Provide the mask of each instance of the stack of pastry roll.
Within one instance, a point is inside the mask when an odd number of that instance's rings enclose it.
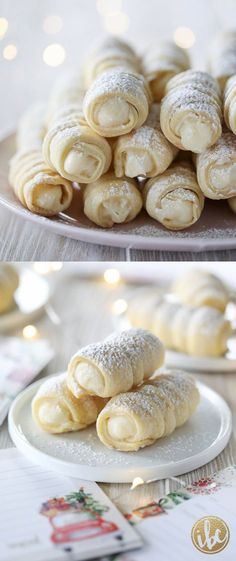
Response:
[[[195,307],[176,302],[171,301],[158,295],[146,304],[140,301],[140,307],[137,317],[134,311],[139,307],[131,302],[130,313],[128,305],[127,317],[132,325],[139,326],[144,325],[159,338],[167,348],[195,356],[210,357],[215,357],[222,356],[227,350],[228,339],[232,334],[232,329],[231,324],[219,310],[208,305]]]
[[[164,172],[169,166],[176,155],[178,150],[166,139],[160,128],[160,105],[153,103],[148,117],[144,124],[139,128],[126,135],[121,136],[117,141],[114,148],[114,167],[116,176],[121,177],[126,176],[131,178],[140,176],[145,177],[154,177]]]
[[[222,105],[219,88],[214,78],[204,72],[188,70],[171,79],[168,83],[166,89],[167,93],[162,101],[160,118],[162,131],[169,141],[180,149],[200,153],[207,149],[215,143],[221,135],[222,131]]]
[[[100,135],[106,137],[116,137],[128,133],[135,128],[139,128],[145,121],[148,115],[152,99],[151,93],[147,82],[144,76],[132,70],[118,66],[104,72],[94,80],[85,95],[83,103],[83,109],[85,117],[90,127]]]
[[[235,74],[227,81],[224,92],[224,116],[226,124],[227,125],[229,129],[231,129],[234,134],[236,134],[236,74]]]
[[[192,226],[200,217],[204,207],[204,196],[198,184],[196,175],[191,162],[183,159],[172,164],[165,172],[160,175],[148,180],[145,185],[143,193],[144,197],[144,205],[148,214],[167,228],[173,230],[180,230]]]
[[[125,177],[117,178],[113,172],[109,172],[93,183],[86,186],[83,193],[84,207],[84,213],[94,223],[104,228],[111,227],[115,224],[119,224],[128,222],[132,220],[138,215],[142,208],[142,197],[136,180]]]
[[[158,42],[151,46],[149,48],[144,55],[142,60],[143,72],[149,83],[155,101],[159,102],[165,94],[166,86],[168,82],[173,76],[190,68],[190,60],[186,50],[180,48],[172,41],[167,40]]]
[[[96,422],[98,436],[105,446],[122,451],[134,451],[152,444],[158,439],[169,435],[178,427],[184,424],[195,411],[199,402],[199,393],[193,378],[180,371],[167,371],[163,374],[157,375],[131,391],[114,397],[110,400],[100,413]]]
[[[236,136],[229,130],[225,129],[215,145],[209,148],[202,153],[197,155],[195,159],[198,182],[201,189],[205,196],[211,199],[227,199],[236,196]]]
[[[42,154],[42,143],[45,132],[45,109],[44,105],[38,104],[28,110],[23,117],[19,125],[17,140],[17,151],[10,163],[9,181],[14,190],[16,195],[24,206],[33,212],[45,216],[51,216],[67,209],[71,204],[73,193],[73,189],[71,183],[62,177],[47,164]]]
[[[17,272],[14,267],[7,263],[0,263],[0,315],[10,310],[14,305],[14,295],[19,283],[19,277]]]
[[[223,313],[230,299],[230,290],[220,278],[214,274],[204,270],[196,269],[191,269],[187,271],[174,281],[171,287],[171,292],[177,297],[180,302],[194,306],[209,306],[217,309]]]
[[[221,89],[223,90],[226,83],[228,79],[236,73],[236,31],[224,31],[216,36],[211,44],[209,54],[209,68],[210,72],[218,82]]]
[[[90,183],[96,181],[100,176],[108,171],[111,163],[112,153],[110,145],[107,140],[96,133],[89,127],[84,118],[82,108],[84,93],[80,76],[72,76],[69,79],[59,82],[52,93],[49,105],[48,117],[49,125],[47,133],[44,139],[43,148],[43,153],[47,163],[63,177],[73,182]]]
[[[85,63],[83,73],[83,77],[86,89],[90,87],[93,81],[105,71],[120,67],[136,72],[140,72],[140,63],[139,58],[132,47],[128,44],[120,39],[110,36],[95,47],[89,55]]]

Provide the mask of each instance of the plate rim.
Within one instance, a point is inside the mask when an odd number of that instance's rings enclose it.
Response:
[[[219,433],[214,441],[203,451],[176,462],[170,462],[159,467],[155,466],[149,466],[148,468],[136,467],[126,467],[120,472],[120,465],[116,466],[106,466],[107,476],[99,475],[99,471],[105,469],[98,466],[91,466],[74,463],[51,456],[47,453],[40,450],[31,444],[20,430],[14,419],[14,415],[17,415],[18,409],[26,403],[27,399],[32,399],[34,392],[46,379],[59,374],[60,373],[56,373],[41,379],[31,384],[17,396],[11,405],[8,417],[8,424],[9,432],[13,442],[22,453],[30,460],[50,469],[57,471],[57,473],[72,477],[106,483],[132,483],[134,478],[138,475],[142,477],[144,481],[165,479],[169,477],[182,475],[198,468],[213,460],[224,449],[228,442],[232,431],[232,414],[230,409],[223,397],[214,390],[201,382],[197,381],[197,386],[202,394],[208,397],[211,402],[217,400],[220,406],[219,408],[221,420],[221,424]],[[144,471],[149,474],[145,476]],[[68,466],[70,470],[68,474]]]
[[[175,238],[174,234],[172,238],[143,236],[139,234],[114,233],[108,229],[100,229],[96,227],[89,229],[77,225],[75,226],[68,224],[35,214],[22,206],[16,200],[16,205],[4,198],[0,191],[0,206],[7,209],[23,219],[28,220],[55,233],[68,238],[93,244],[97,244],[105,246],[133,249],[139,249],[182,252],[183,251],[192,251],[197,253],[201,251],[209,251],[224,249],[236,249],[236,234],[232,239],[231,237],[219,238]],[[0,135],[0,143],[2,144],[15,134],[16,128],[11,126],[4,129]]]

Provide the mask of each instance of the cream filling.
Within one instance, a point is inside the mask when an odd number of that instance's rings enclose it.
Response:
[[[152,168],[152,159],[147,152],[142,152],[128,151],[125,158],[125,175],[132,178],[142,175],[146,176],[146,174],[151,172]]]
[[[49,186],[45,185],[45,187],[42,187],[37,194],[35,198],[35,204],[40,208],[42,208],[48,210],[56,210],[61,207],[62,190],[60,186]]]
[[[128,439],[128,438],[133,436],[134,432],[134,425],[131,419],[127,418],[123,416],[116,416],[108,419],[107,424],[107,431],[109,435],[113,440],[117,440]]]
[[[228,166],[224,166],[224,164],[220,165],[216,165],[216,167],[212,168],[209,174],[209,180],[212,185],[216,189],[220,191],[223,189],[231,189],[235,188],[235,195],[236,193],[236,163],[229,164]]]
[[[86,390],[86,391],[91,392],[100,396],[104,396],[105,385],[104,378],[96,367],[86,362],[80,362],[76,368],[74,376],[75,380],[78,382],[79,386]]]
[[[124,223],[127,219],[129,217],[130,211],[130,206],[126,199],[122,199],[121,197],[114,199],[108,200],[102,204],[102,205],[104,212],[102,213],[104,218],[109,218],[112,222],[117,223]]]
[[[75,149],[71,149],[67,155],[64,162],[64,168],[65,172],[71,175],[71,176],[80,177],[80,176],[90,178],[93,176],[96,170],[98,163],[97,159],[90,155],[84,153]]]
[[[45,402],[39,407],[38,414],[39,420],[42,425],[46,424],[51,426],[52,428],[56,428],[65,423],[69,419],[69,415],[65,415],[65,411],[59,404],[55,405],[50,404],[52,403]]]
[[[181,141],[183,146],[186,150],[190,150],[196,153],[201,153],[211,145],[212,141],[212,133],[211,129],[208,124],[200,121],[199,117],[192,115],[184,120],[183,124],[181,125],[180,132]]]
[[[162,200],[162,208],[159,210],[158,208],[158,218],[164,222],[171,223],[176,226],[181,225],[186,225],[191,224],[193,219],[192,202],[188,201],[180,201],[176,199],[171,198],[171,193]]]
[[[119,97],[109,99],[98,106],[95,112],[95,119],[100,126],[105,127],[110,127],[120,125],[124,125],[128,123],[129,119],[129,109],[130,111],[129,105],[125,100]]]

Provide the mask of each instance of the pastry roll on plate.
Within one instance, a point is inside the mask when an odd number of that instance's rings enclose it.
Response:
[[[10,310],[14,305],[14,294],[19,284],[19,277],[17,272],[14,267],[7,263],[0,263],[0,314],[4,313]]]
[[[196,166],[198,182],[202,191],[207,198],[214,199],[226,199],[236,195],[236,136],[226,129],[215,145],[209,148],[204,152],[196,156]]]
[[[73,195],[73,189],[71,183],[63,178],[48,165],[44,159],[42,153],[42,142],[45,131],[44,116],[45,110],[42,111],[42,106],[38,105],[31,107],[23,117],[20,123],[17,138],[17,151],[10,162],[9,181],[21,203],[32,212],[45,216],[53,216],[65,210],[70,206]]]
[[[75,398],[68,388],[66,382],[66,373],[53,377],[43,382],[32,401],[32,412],[33,418],[37,425],[45,431],[52,433],[60,433],[80,430],[95,422],[100,411],[108,401],[99,397],[91,396],[81,390]]]
[[[110,145],[106,139],[100,136],[88,126],[83,115],[82,106],[84,94],[80,78],[73,75],[66,83],[60,81],[57,89],[56,85],[49,103],[49,127],[43,143],[43,151],[44,157],[49,166],[63,177],[73,182],[82,183],[90,183],[95,181],[103,174],[107,172],[110,166],[112,157],[112,151]]]
[[[160,127],[160,108],[157,104],[153,104],[149,115],[146,121],[141,128],[137,129],[126,135],[121,136],[117,141],[114,150],[114,167],[116,176],[119,177],[125,176],[130,177],[135,177],[139,176],[146,177],[153,177],[162,173],[168,168],[176,155],[178,150],[172,145],[168,141],[163,134]]]
[[[169,81],[167,88],[167,93],[162,102],[161,109],[160,119],[162,131],[169,141],[180,149],[185,150],[189,150],[195,153],[201,153],[215,143],[221,135],[222,129],[221,123],[222,119],[222,107],[219,90],[216,81],[207,73],[189,70],[176,76]]]
[[[102,136],[109,137],[116,137],[128,133],[135,128],[139,128],[145,121],[148,115],[151,102],[151,93],[147,82],[142,75],[120,68],[105,72],[94,81],[86,93],[83,104],[84,115],[88,123],[92,129]]]
[[[220,278],[213,274],[203,270],[193,269],[188,270],[175,281],[172,285],[171,290],[177,297],[183,303],[198,307],[199,306],[209,306],[217,309],[223,313],[229,300],[229,291],[227,287]]]
[[[225,87],[224,96],[224,116],[226,124],[232,131],[235,135],[236,133],[236,75],[233,76],[228,80]]]
[[[187,228],[194,224],[201,216],[204,206],[204,197],[198,184],[196,175],[190,162],[175,162],[162,174],[154,178],[148,180],[144,188],[144,205],[148,214],[167,228],[171,230],[179,230]]]
[[[124,451],[136,451],[154,443],[157,439],[170,435],[175,429],[184,424],[195,411],[200,399],[199,393],[194,380],[190,375],[180,371],[169,371],[157,376],[130,392],[124,393],[114,397],[109,401],[99,415],[96,424],[98,437],[106,447]]]
[[[92,395],[98,395],[102,397],[110,397],[127,390],[140,383],[145,379],[150,377],[156,369],[162,365],[164,358],[164,348],[160,340],[149,332],[142,329],[131,329],[120,334],[108,338],[103,342],[95,343],[81,349],[71,360],[68,367],[67,385],[76,398],[82,389]]]
[[[228,79],[236,73],[236,31],[223,31],[215,37],[210,47],[209,54],[209,70],[210,72],[218,82],[221,89],[223,89]]]
[[[119,224],[128,222],[132,220],[138,215],[142,208],[142,197],[138,188],[138,185],[135,180],[123,177],[119,179],[112,173],[108,173],[93,183],[86,186],[83,194],[84,200],[84,213],[90,220],[99,226],[106,228],[111,227],[115,224]]]
[[[138,57],[133,49],[129,44],[122,40],[111,36],[106,39],[95,48],[91,53],[85,63],[83,74],[86,88],[88,88],[96,78],[104,72],[118,67],[122,67],[132,71],[139,72],[140,70],[140,62]]]
[[[144,55],[142,60],[143,72],[150,85],[154,100],[160,102],[164,95],[167,83],[173,76],[190,68],[190,61],[186,50],[180,48],[173,41],[161,41],[149,47],[149,48]]]

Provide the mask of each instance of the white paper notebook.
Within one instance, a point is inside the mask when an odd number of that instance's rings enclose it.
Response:
[[[58,476],[55,472],[49,471],[31,463],[15,449],[8,449],[0,452],[0,532],[1,536],[0,561],[58,561],[62,560],[79,561],[124,551],[142,546],[142,541],[138,534],[129,524],[99,487],[96,483]]]

